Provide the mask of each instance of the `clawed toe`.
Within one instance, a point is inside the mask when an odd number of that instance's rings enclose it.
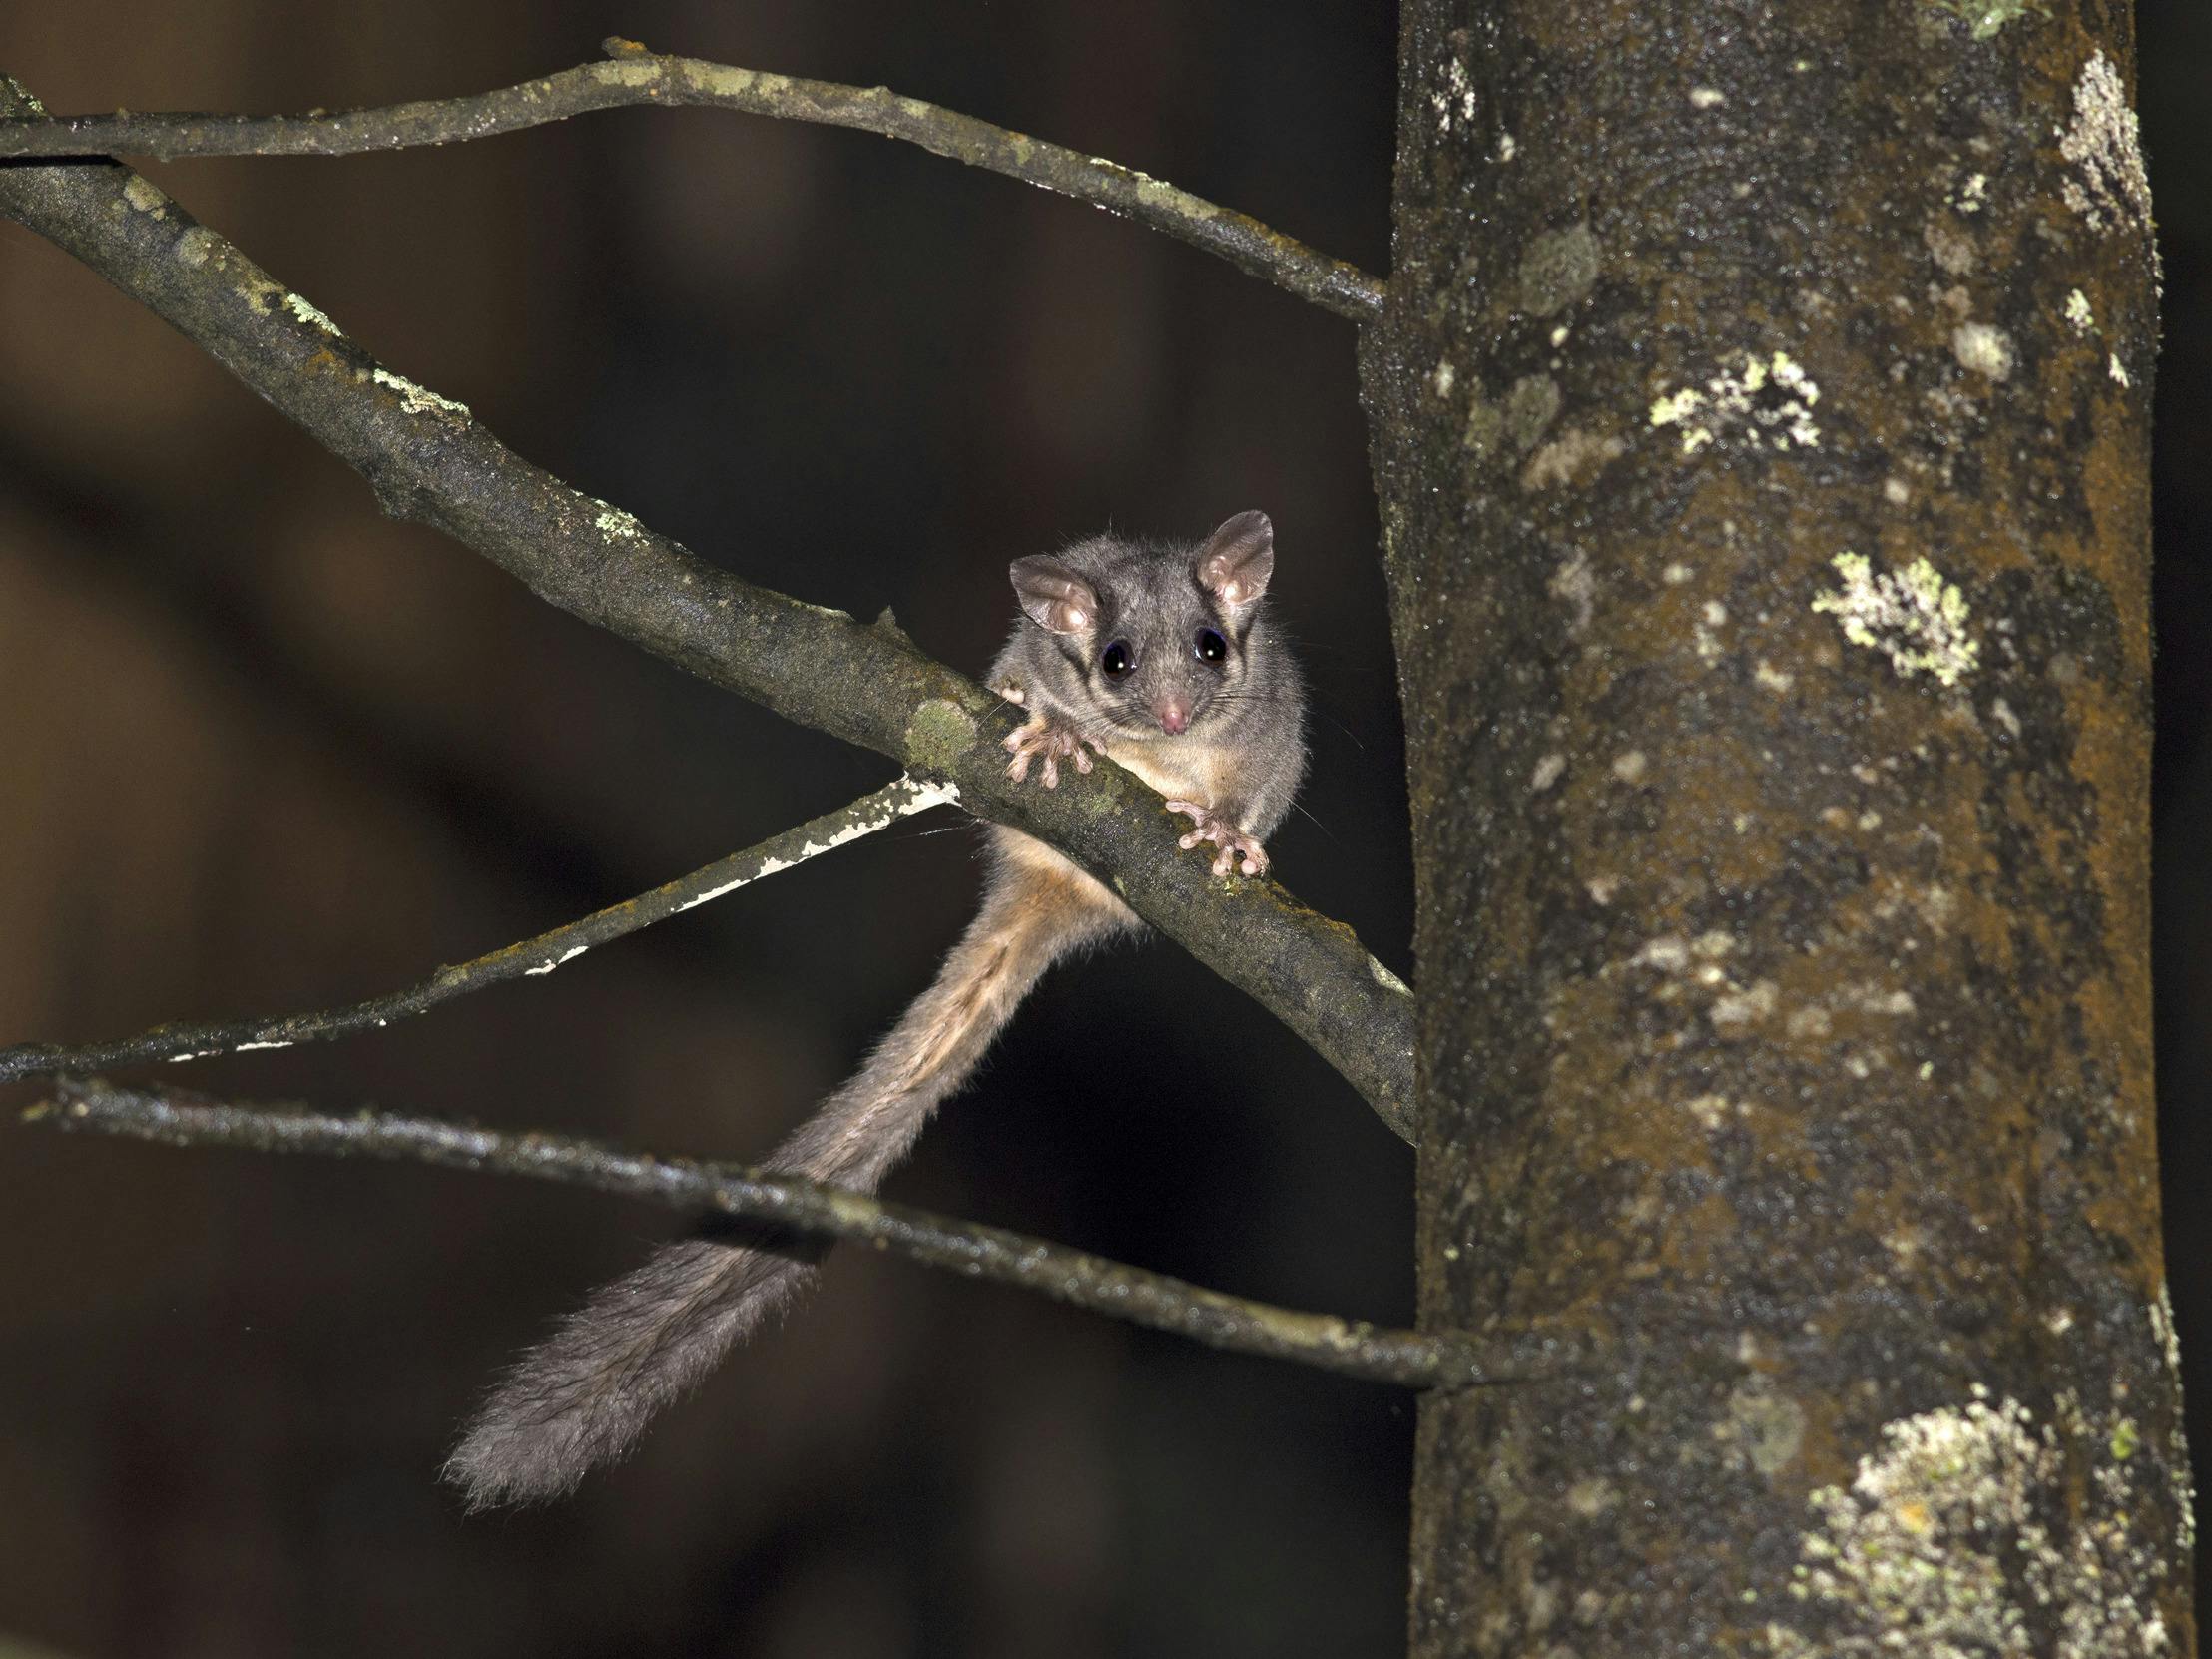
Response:
[[[1179,838],[1179,846],[1187,851],[1203,841],[1212,841],[1219,849],[1212,862],[1211,873],[1224,878],[1237,868],[1250,878],[1266,872],[1269,860],[1261,842],[1203,805],[1186,801],[1168,801],[1167,810],[1192,817],[1194,828]]]
[[[1013,754],[1006,773],[1015,782],[1025,781],[1033,760],[1042,758],[1041,782],[1048,789],[1055,789],[1059,780],[1059,761],[1071,758],[1078,773],[1089,774],[1094,767],[1086,745],[1104,755],[1104,744],[1040,713],[1002,740],[1002,746]]]

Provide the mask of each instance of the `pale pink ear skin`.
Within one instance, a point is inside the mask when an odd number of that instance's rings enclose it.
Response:
[[[1201,588],[1212,594],[1223,607],[1234,612],[1255,602],[1266,594],[1274,564],[1273,524],[1265,513],[1247,510],[1224,522],[1202,545],[1194,562],[1194,575]]]
[[[1022,610],[1031,620],[1057,635],[1085,634],[1095,628],[1100,608],[1095,591],[1082,578],[1049,556],[1035,555],[1013,561],[1008,570]]]

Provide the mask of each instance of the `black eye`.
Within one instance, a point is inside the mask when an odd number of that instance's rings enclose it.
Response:
[[[1202,628],[1197,634],[1194,643],[1194,654],[1199,660],[1210,663],[1220,663],[1224,661],[1227,653],[1226,642],[1222,634],[1211,628]]]
[[[1106,647],[1101,659],[1101,667],[1106,675],[1117,678],[1127,673],[1133,665],[1133,656],[1127,641],[1116,640]]]

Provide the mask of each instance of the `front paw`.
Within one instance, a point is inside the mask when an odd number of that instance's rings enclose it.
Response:
[[[1078,732],[1072,725],[1040,712],[1003,740],[1003,746],[1013,754],[1006,773],[1015,782],[1025,781],[1033,760],[1042,757],[1041,781],[1047,789],[1055,789],[1059,780],[1059,763],[1063,759],[1072,759],[1078,772],[1086,774],[1092,770],[1092,761],[1084,746],[1105,754],[1104,743]]]
[[[1232,823],[1201,804],[1172,799],[1165,804],[1169,811],[1190,816],[1194,821],[1194,829],[1179,838],[1179,846],[1188,850],[1202,841],[1214,842],[1220,850],[1213,860],[1212,873],[1218,877],[1227,876],[1241,862],[1242,873],[1249,877],[1263,875],[1269,866],[1268,856],[1260,840],[1245,833]]]

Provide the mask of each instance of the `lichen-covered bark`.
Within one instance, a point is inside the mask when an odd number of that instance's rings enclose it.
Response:
[[[1415,1654],[2182,1654],[2193,1652],[2187,1474],[2159,1240],[2147,983],[2148,405],[2156,322],[2148,208],[2128,105],[2133,30],[2125,6],[1814,0],[1790,7],[1585,0],[1407,0],[1391,294],[1363,355],[1406,711],[1418,891],[1421,1321],[1476,1330],[1492,1318],[1586,1320],[1619,1343],[1617,1370],[1425,1399],[1414,1505]]]

